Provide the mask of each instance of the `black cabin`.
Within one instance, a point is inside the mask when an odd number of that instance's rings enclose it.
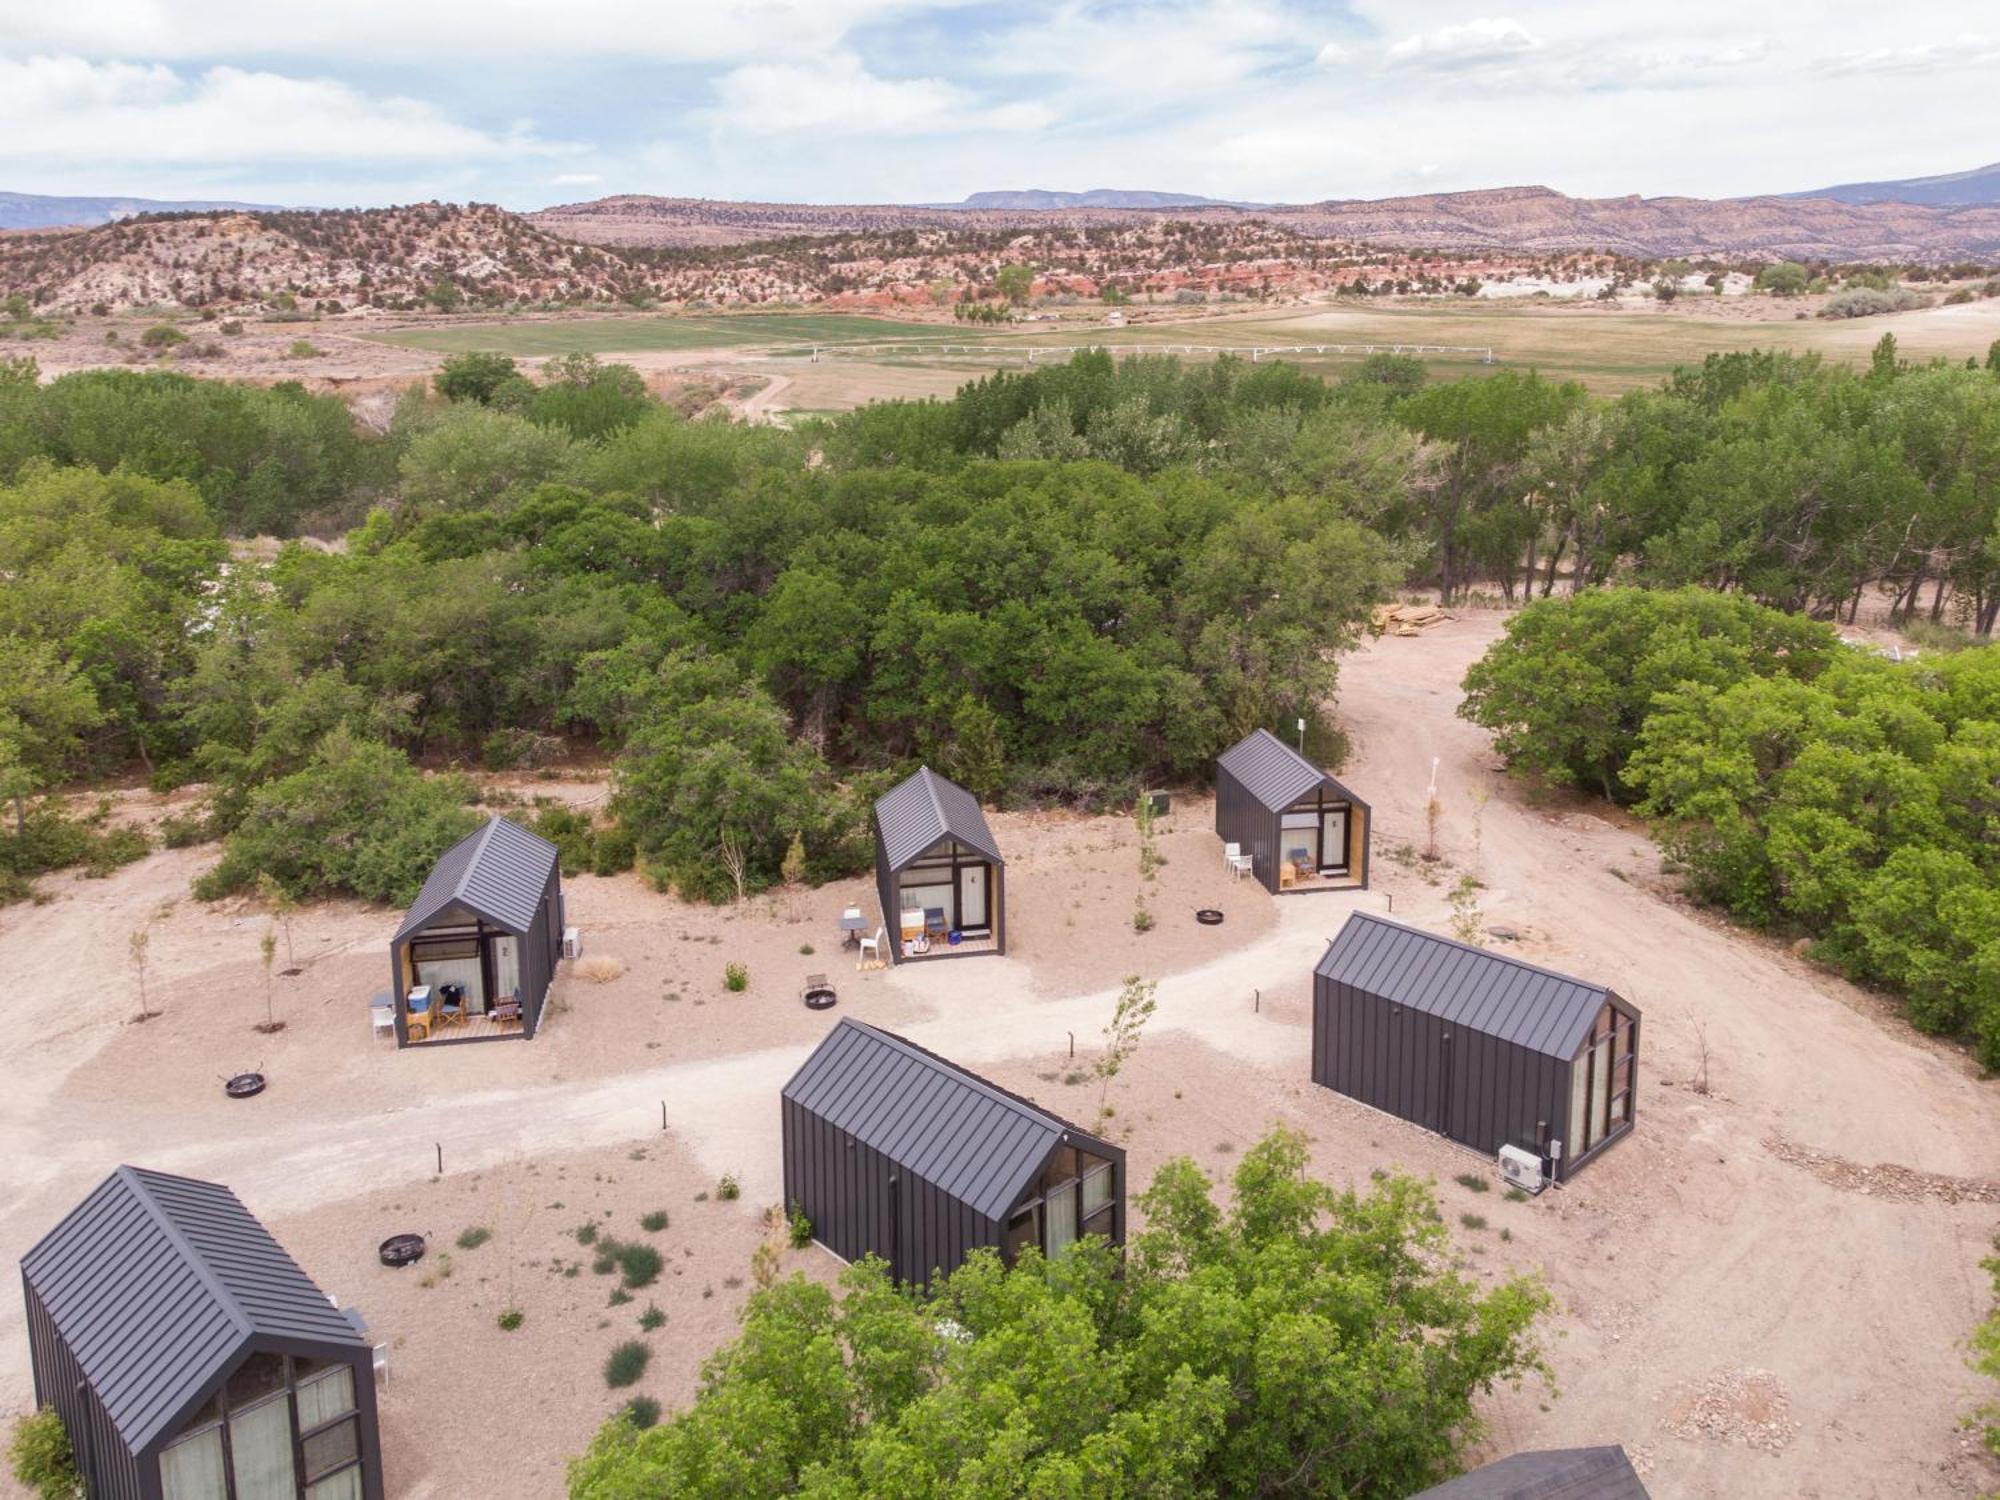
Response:
[[[1413,1496],[1409,1500],[1649,1500],[1648,1494],[1621,1445],[1602,1447],[1524,1452],[1491,1463]]]
[[[1225,844],[1225,859],[1233,850],[1250,874],[1272,894],[1314,890],[1364,889],[1368,886],[1370,808],[1347,788],[1268,731],[1260,728],[1218,757],[1216,765],[1216,831]]]
[[[996,1247],[1010,1264],[1029,1245],[1052,1257],[1081,1236],[1098,1234],[1121,1246],[1125,1235],[1125,1153],[1116,1147],[894,1034],[844,1018],[784,1087],[781,1102],[786,1208],[805,1212],[818,1242],[846,1261],[875,1253],[900,1282],[927,1284],[934,1275],[950,1275],[976,1247]]]
[[[968,791],[924,766],[878,799],[873,810],[876,872],[887,945],[892,960],[1006,952],[1004,861],[976,799]]]
[[[380,1500],[384,1496],[370,1345],[227,1188],[124,1165],[115,1172],[24,1256],[22,1267],[36,1401],[60,1414],[92,1500]]]
[[[391,943],[392,989],[398,1045],[535,1036],[562,949],[564,922],[558,850],[554,844],[497,815],[439,857]]]
[[[1330,944],[1315,971],[1312,1067],[1313,1081],[1490,1155],[1508,1144],[1541,1155],[1549,1178],[1560,1181],[1631,1130],[1634,1119],[1639,1010],[1610,990],[1366,913],[1353,913]]]

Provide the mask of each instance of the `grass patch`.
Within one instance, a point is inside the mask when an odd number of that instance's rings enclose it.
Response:
[[[721,1179],[716,1190],[716,1197],[723,1201],[734,1201],[740,1198],[741,1192],[739,1183],[733,1175],[725,1175]]]
[[[1474,1192],[1485,1192],[1490,1190],[1491,1182],[1481,1174],[1470,1172],[1458,1174],[1454,1179],[1458,1184]]]
[[[1530,1196],[1526,1190],[1518,1187],[1510,1186],[1503,1195],[1504,1201],[1517,1203],[1527,1201]]]
[[[488,1242],[492,1235],[490,1228],[483,1226],[474,1226],[462,1230],[455,1241],[459,1249],[469,1251],[477,1248]]]
[[[1488,1227],[1488,1221],[1484,1216],[1474,1213],[1461,1213],[1460,1222],[1463,1227],[1469,1230],[1483,1230]]]
[[[650,1361],[651,1351],[647,1345],[637,1340],[628,1340],[615,1348],[607,1358],[604,1368],[604,1378],[607,1386],[616,1389],[636,1383],[643,1375]]]
[[[749,981],[749,974],[746,966],[738,962],[730,962],[725,966],[724,981],[724,988],[731,993],[740,993],[747,989]]]
[[[608,1305],[614,1307],[628,1304],[633,1300],[631,1294],[621,1286],[613,1289],[608,1298]]]
[[[511,1307],[502,1311],[497,1318],[497,1325],[503,1331],[514,1331],[521,1327],[525,1320],[525,1315],[521,1310]]]
[[[665,1230],[669,1225],[669,1213],[663,1209],[647,1213],[640,1220],[641,1228],[650,1233],[656,1233]]]
[[[637,1396],[630,1399],[621,1411],[634,1428],[642,1431],[656,1426],[661,1414],[660,1402],[647,1396]]]
[[[651,1332],[664,1325],[667,1320],[666,1314],[655,1304],[650,1303],[637,1320],[642,1331]]]
[[[596,1241],[598,1234],[598,1226],[593,1222],[586,1222],[578,1227],[573,1233],[578,1243],[587,1246],[592,1244]]]

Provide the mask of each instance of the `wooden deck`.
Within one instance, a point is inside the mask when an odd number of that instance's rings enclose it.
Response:
[[[1360,889],[1361,880],[1351,872],[1337,874],[1316,872],[1303,878],[1295,877],[1288,881],[1281,879],[1281,893],[1300,891],[1338,889]]]
[[[418,1034],[419,1022],[411,1028],[410,1045],[424,1045],[431,1041],[448,1042],[507,1036],[520,1036],[524,1030],[520,1021],[498,1022],[485,1015],[476,1015],[439,1027],[435,1036],[422,1036]]]
[[[933,939],[928,952],[920,954],[912,951],[906,942],[903,949],[903,962],[911,963],[940,958],[968,956],[972,954],[994,952],[998,948],[995,940],[991,935],[984,937],[964,937],[959,944],[953,945],[941,939]]]

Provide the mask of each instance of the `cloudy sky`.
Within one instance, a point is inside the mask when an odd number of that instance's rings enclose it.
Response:
[[[1292,202],[1539,182],[1571,193],[1727,196],[1962,169],[2000,158],[2000,9],[1989,0],[1816,0],[1811,6],[1694,0],[1643,6],[1609,0],[1351,0],[1343,5],[1264,0],[962,0],[257,0],[0,0],[0,191],[247,199],[320,206],[472,198],[525,208],[618,192],[831,202],[952,200],[981,188],[1122,186]]]

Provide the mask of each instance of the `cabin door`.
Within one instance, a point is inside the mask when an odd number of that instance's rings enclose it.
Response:
[[[987,864],[979,863],[958,866],[957,925],[960,930],[968,932],[986,929],[989,925],[987,887],[989,871]]]
[[[1319,854],[1319,868],[1323,873],[1346,874],[1349,869],[1348,843],[1349,807],[1323,810]]]

